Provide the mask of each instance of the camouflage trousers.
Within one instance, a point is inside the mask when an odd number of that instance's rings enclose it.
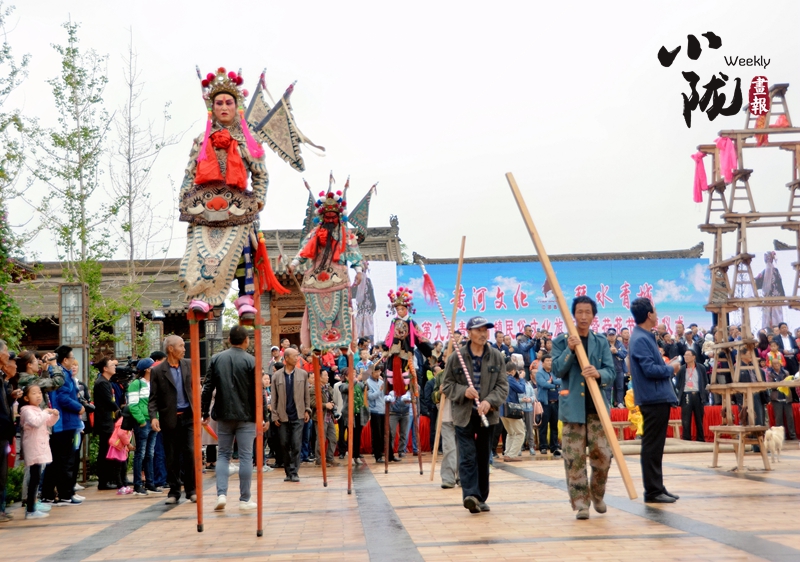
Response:
[[[611,450],[598,416],[590,413],[587,417],[587,424],[573,423],[563,423],[562,434],[562,452],[564,460],[569,497],[573,510],[589,508],[591,499],[599,500],[604,497],[607,479],[611,461]],[[588,458],[592,468],[591,483],[587,477],[586,458],[586,449],[587,445],[589,450]]]

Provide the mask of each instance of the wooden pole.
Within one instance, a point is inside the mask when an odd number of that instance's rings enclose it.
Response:
[[[349,496],[352,492],[353,450],[354,413],[354,402],[355,386],[357,382],[354,370],[354,357],[352,349],[348,348],[348,376],[349,380],[348,391],[348,436],[347,440],[348,446],[348,476],[347,492]]]
[[[458,264],[456,284],[454,295],[455,295],[451,323],[450,338],[448,342],[447,355],[452,354],[453,340],[452,334],[454,333],[457,318],[458,306],[458,297],[460,289],[466,237],[462,236],[461,246]],[[442,392],[440,400],[439,414],[437,418],[437,425],[433,450],[432,455],[430,481],[433,481],[434,477],[439,443],[441,434],[442,420],[442,411],[445,401],[445,397]]]
[[[417,455],[419,466],[419,471],[420,475],[424,474],[422,463],[422,453],[419,416],[419,386],[417,382],[416,370],[414,366],[414,361],[415,357],[413,354],[409,362],[409,368],[410,378],[409,382],[412,400],[412,422],[414,426],[412,430],[416,436],[417,446]]]
[[[262,511],[263,503],[262,497],[263,489],[263,471],[264,436],[263,423],[264,416],[263,407],[263,399],[264,391],[262,379],[261,328],[262,321],[261,314],[260,281],[257,279],[254,297],[256,312],[254,327],[255,378],[255,388],[256,448],[257,492],[257,537],[263,537],[263,515]]]
[[[384,454],[385,474],[388,474],[389,454],[393,447],[393,443],[390,443],[390,406],[389,402],[385,402],[384,436]],[[384,370],[384,396],[388,396],[388,373]]]
[[[202,472],[201,415],[201,402],[200,398],[201,392],[200,361],[199,328],[199,320],[195,312],[190,310],[188,314],[188,318],[190,325],[190,348],[192,391],[193,441],[194,455],[194,469],[197,519],[197,532],[203,532],[203,498],[202,493],[203,489]]]
[[[319,444],[320,452],[320,459],[323,481],[323,486],[327,488],[327,477],[326,460],[327,446],[326,442],[324,414],[323,415],[321,388],[320,371],[320,358],[317,351],[312,354],[312,363],[315,381],[314,381],[316,401],[317,421],[317,440]]]
[[[570,310],[567,305],[551,263],[542,243],[521,193],[512,174],[507,172],[506,177],[528,230],[539,257],[541,264],[554,295],[570,336],[578,334]],[[602,396],[596,380],[592,378],[586,378],[585,380],[607,438],[618,466],[630,499],[636,499],[637,495],[634,486]],[[578,360],[582,369],[590,364],[583,346],[579,344],[575,349]]]

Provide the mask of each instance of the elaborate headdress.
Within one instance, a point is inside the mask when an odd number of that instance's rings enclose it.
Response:
[[[394,312],[394,309],[398,306],[404,306],[408,308],[410,313],[414,314],[416,311],[413,307],[413,290],[407,287],[398,287],[397,292],[390,289],[388,295],[390,302],[388,307],[387,316]]]
[[[333,184],[335,181],[331,173],[329,179],[329,186],[328,190],[319,192],[319,198],[314,204],[316,211],[316,215],[313,220],[314,224],[319,224],[326,213],[332,212],[340,215],[341,222],[347,222],[348,218],[346,214],[346,193],[349,186],[349,176],[343,190],[333,191]],[[306,182],[306,187],[310,190]]]
[[[245,99],[249,94],[247,90],[242,88],[243,80],[240,69],[238,73],[231,71],[226,73],[226,69],[222,67],[218,68],[216,73],[209,73],[203,79],[198,66],[196,68],[198,77],[201,81],[201,87],[208,115],[205,134],[198,158],[198,162],[205,160],[207,156],[206,149],[212,125],[213,107],[214,97],[223,93],[231,95],[236,100],[242,131],[246,141],[248,151],[255,158],[261,158],[264,154],[263,148],[256,142],[250,131],[244,115],[244,105]]]

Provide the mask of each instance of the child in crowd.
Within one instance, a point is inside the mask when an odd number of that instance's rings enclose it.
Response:
[[[116,461],[125,467],[127,464],[129,452],[136,448],[131,444],[131,431],[121,428],[125,417],[121,416],[116,422],[114,431],[109,440],[109,448],[107,458],[112,461]],[[125,495],[133,493],[133,489],[128,486],[121,486],[117,491],[117,495]]]
[[[35,519],[49,517],[49,505],[45,509],[43,504],[37,504],[37,495],[43,465],[53,462],[49,444],[49,436],[48,427],[55,425],[59,417],[59,410],[39,408],[44,398],[38,385],[33,384],[27,387],[24,392],[23,399],[24,404],[21,410],[21,424],[24,428],[23,435],[23,446],[25,462],[30,471],[30,478],[28,487],[25,519]]]

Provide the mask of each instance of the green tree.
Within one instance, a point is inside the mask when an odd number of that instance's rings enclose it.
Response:
[[[2,146],[0,150],[0,338],[6,340],[12,348],[16,347],[22,334],[22,316],[19,306],[6,290],[17,278],[18,268],[13,258],[19,257],[23,238],[15,234],[10,225],[7,203],[20,195],[17,186],[24,161],[24,139],[25,129],[18,110],[8,110],[5,106],[8,96],[20,85],[27,75],[29,56],[25,54],[19,61],[14,57],[5,29],[5,21],[15,8],[0,1],[0,32],[2,39],[0,46],[0,142]]]
[[[139,293],[127,286],[123,287],[121,300],[115,300],[101,289],[101,260],[109,259],[113,253],[110,223],[115,210],[105,195],[102,164],[106,149],[105,140],[113,119],[104,108],[104,92],[108,81],[106,69],[107,56],[98,54],[94,49],[83,50],[79,46],[79,24],[69,21],[62,25],[67,33],[67,45],[52,45],[61,58],[61,74],[48,81],[59,117],[57,127],[42,130],[34,120],[35,132],[32,137],[32,151],[36,164],[29,168],[34,181],[44,185],[47,195],[37,207],[44,223],[55,236],[58,254],[64,265],[64,279],[84,283],[88,286],[90,346],[113,339],[110,334],[115,321],[137,304]]]

